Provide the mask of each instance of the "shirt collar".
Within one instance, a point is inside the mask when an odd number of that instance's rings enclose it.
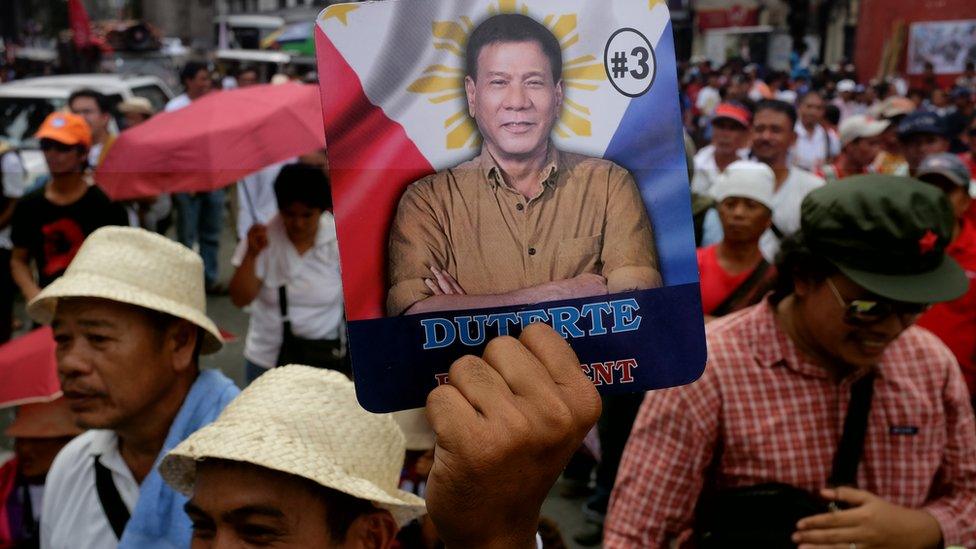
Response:
[[[88,451],[91,456],[104,456],[118,452],[118,439],[116,434],[110,430],[92,430],[90,435],[91,439],[88,447]]]
[[[487,149],[483,148],[478,160],[481,171],[488,182],[494,187],[500,186],[508,188],[504,181],[501,170],[497,163]],[[548,144],[548,150],[545,164],[539,176],[544,187],[554,185],[556,181],[556,176],[559,170],[559,165],[560,157],[559,152],[551,141]]]

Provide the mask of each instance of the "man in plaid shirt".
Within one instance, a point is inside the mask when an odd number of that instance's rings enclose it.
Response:
[[[701,379],[688,386],[646,394],[617,476],[606,527],[605,548],[686,546],[694,540],[695,509],[702,492],[777,482],[792,485],[849,508],[807,517],[786,528],[799,548],[917,548],[956,545],[976,547],[976,424],[965,385],[953,355],[933,334],[911,325],[928,304],[950,300],[962,294],[969,283],[958,264],[943,252],[952,237],[952,213],[938,189],[907,178],[872,175],[853,177],[811,192],[803,203],[801,231],[786,241],[777,260],[780,284],[767,301],[708,325],[709,363]],[[827,487],[848,407],[851,383],[874,370],[873,394],[856,487]]]

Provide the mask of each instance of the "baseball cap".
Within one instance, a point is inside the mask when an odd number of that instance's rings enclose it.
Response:
[[[898,129],[898,137],[905,138],[914,135],[927,133],[944,136],[948,133],[943,118],[932,112],[917,110],[907,115],[899,124]]]
[[[732,103],[720,103],[716,108],[714,112],[713,121],[721,118],[730,119],[740,124],[745,128],[750,128],[752,115],[749,110],[744,106]]]
[[[879,121],[865,115],[852,115],[843,120],[839,127],[839,134],[842,147],[859,138],[874,137],[881,134],[891,124],[887,121]]]
[[[938,175],[944,177],[956,185],[964,188],[968,190],[971,176],[967,165],[956,155],[949,153],[937,153],[925,157],[919,166],[916,177],[921,180],[926,181],[925,176]]]
[[[769,166],[763,163],[747,160],[739,160],[730,164],[721,175],[712,190],[713,197],[719,202],[730,197],[741,197],[748,198],[762,204],[771,210],[775,185],[775,174]]]
[[[814,253],[821,255],[857,284],[882,297],[907,303],[933,303],[952,300],[964,294],[968,289],[969,281],[959,264],[944,252],[953,234],[954,218],[951,208],[942,191],[934,186],[906,177],[871,174],[848,177],[843,184],[826,185],[809,193],[801,205],[801,230],[804,241]]]
[[[871,114],[877,118],[886,119],[891,119],[911,113],[916,109],[914,102],[907,98],[896,96],[892,96],[879,103],[870,110]]]
[[[844,79],[839,81],[836,88],[838,92],[854,92],[856,89],[856,83],[852,80],[848,79]]]
[[[68,112],[58,111],[50,114],[44,120],[34,137],[38,139],[50,139],[68,145],[83,145],[90,148],[92,142],[91,131],[86,121],[81,116]]]

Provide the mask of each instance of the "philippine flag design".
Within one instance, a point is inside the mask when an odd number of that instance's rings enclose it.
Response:
[[[317,18],[315,39],[348,325],[349,345],[360,404],[376,413],[423,406],[429,390],[446,381],[450,364],[463,354],[478,354],[489,338],[538,320],[549,322],[571,342],[585,372],[603,393],[642,391],[689,383],[700,376],[706,361],[687,169],[682,133],[669,11],[662,0],[391,0],[329,6]],[[433,173],[453,167],[480,154],[482,142],[475,121],[469,116],[464,84],[466,45],[471,32],[488,16],[519,12],[547,26],[562,48],[563,107],[551,136],[556,149],[609,160],[626,169],[634,177],[651,224],[663,287],[601,296],[506,307],[385,317],[389,234],[399,201],[410,184]]]

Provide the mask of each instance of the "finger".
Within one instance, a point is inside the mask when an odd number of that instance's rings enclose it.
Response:
[[[443,442],[449,446],[458,439],[459,434],[469,433],[473,426],[483,420],[469,402],[457,388],[449,384],[442,384],[428,394],[425,413],[429,423],[436,436],[438,446]]]
[[[856,509],[845,510],[827,513],[807,517],[798,521],[797,526],[798,530],[809,530],[848,527],[860,525],[863,521],[863,513]]]
[[[845,502],[855,506],[862,506],[876,497],[871,493],[863,490],[845,486],[823,489],[821,493],[823,497]]]
[[[797,549],[851,549],[851,544],[849,541],[848,543],[814,544],[807,543],[799,545]],[[866,549],[866,547],[858,544],[856,545],[857,549]]]
[[[437,284],[436,284],[430,279],[423,279],[426,286],[432,291],[433,295],[444,295],[444,293]]]
[[[816,546],[839,544],[846,549],[849,549],[851,543],[856,543],[860,540],[863,540],[863,531],[859,528],[847,527],[843,528],[820,529],[804,531],[799,531],[793,534],[792,539],[794,543],[801,544],[810,544]]]
[[[446,273],[440,270],[441,269],[431,268],[434,273],[438,284],[442,290],[446,294],[454,294],[455,292],[450,282],[446,277]]]
[[[562,390],[564,400],[569,403],[574,414],[585,423],[595,422],[600,414],[601,406],[599,396],[591,381],[584,375],[578,358],[565,340],[546,324],[536,323],[524,328],[519,340],[543,365],[548,371],[551,378]]]
[[[448,273],[444,272],[442,273],[454,292],[459,295],[465,295],[466,293],[459,283]]]
[[[514,396],[507,384],[500,374],[480,358],[470,355],[466,355],[455,361],[449,371],[450,384],[456,388],[479,414],[488,418],[493,418],[506,414],[517,413],[517,409],[514,403]]]
[[[514,394],[519,396],[543,398],[546,396],[558,398],[556,392],[556,386],[546,368],[538,358],[521,343],[512,337],[505,336],[492,339],[487,345],[483,354],[483,360],[500,374]]]

